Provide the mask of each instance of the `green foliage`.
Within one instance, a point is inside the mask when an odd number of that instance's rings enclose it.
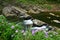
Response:
[[[52,10],[51,9],[53,8],[51,6],[47,4],[42,4],[44,5],[39,5],[44,9]]]
[[[19,2],[26,4],[42,4],[46,3],[46,0],[16,0]]]
[[[55,3],[60,3],[60,0],[45,0],[52,3],[54,2]]]
[[[31,31],[29,31],[27,32],[27,35],[24,36],[21,32],[23,26],[21,25],[22,23],[17,23],[17,24],[16,23],[13,23],[14,22],[10,23],[6,19],[3,15],[0,15],[0,40],[60,40],[60,30],[57,30],[58,34],[54,35],[54,33],[52,32],[49,33],[49,37],[48,38],[46,38],[44,32],[40,31],[39,32],[35,33],[35,35],[32,35]],[[18,30],[18,32],[16,30]],[[51,34],[52,36],[50,36]],[[13,27],[12,26],[13,26]],[[12,28],[11,28],[12,27]]]
[[[51,2],[52,3],[60,3],[60,0],[16,0],[16,1],[28,4],[28,3],[31,4],[43,4]]]
[[[27,4],[45,4],[51,2],[52,3],[56,2],[54,3],[60,3],[60,0],[0,0],[0,4],[6,3],[11,4],[19,3],[20,5],[20,3]]]
[[[19,22],[19,24],[9,23],[3,15],[0,15],[0,38],[3,38],[3,40],[10,40],[14,39],[10,36],[14,34],[14,35],[18,34],[16,32],[17,29],[18,31],[21,30],[21,26]],[[14,29],[10,27],[14,26]]]

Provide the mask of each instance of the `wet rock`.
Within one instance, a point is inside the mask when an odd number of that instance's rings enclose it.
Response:
[[[53,20],[53,22],[60,23],[60,21],[58,20]]]
[[[33,20],[34,24],[40,25],[45,24],[46,24],[46,23],[40,20],[36,19]]]
[[[54,13],[48,13],[53,16],[60,17],[59,15],[55,15]]]
[[[30,13],[39,14],[40,12],[41,11],[31,9],[27,12]]]
[[[39,14],[41,9],[35,6],[29,6],[28,9],[29,9],[28,12],[29,13]]]
[[[49,13],[50,15],[55,16],[55,14],[53,13]]]
[[[25,14],[18,17],[21,18],[22,18],[30,16],[31,15]]]

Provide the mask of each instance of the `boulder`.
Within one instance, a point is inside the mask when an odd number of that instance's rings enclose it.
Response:
[[[37,19],[33,19],[34,24],[39,25],[46,24],[46,23],[42,21]]]
[[[2,12],[6,17],[11,16],[18,16],[19,17],[21,15],[26,13],[27,11],[21,8],[20,8],[13,6],[7,6],[3,8]]]
[[[7,17],[8,16],[12,16],[16,14],[11,14],[12,9],[11,6],[6,6],[8,7],[4,7],[2,11],[3,14]]]

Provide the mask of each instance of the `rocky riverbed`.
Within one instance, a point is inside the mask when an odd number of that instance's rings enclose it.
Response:
[[[55,12],[50,11],[52,12],[43,12],[46,10],[39,9],[39,8],[35,6],[32,7],[28,6],[30,7],[22,6],[24,7],[19,7],[8,5],[8,6],[4,8],[2,12],[3,12],[3,13],[6,17],[11,16],[14,18],[13,16],[17,16],[15,17],[20,18],[21,15],[27,16],[31,16],[35,19],[37,19],[43,22],[40,22],[42,23],[45,22],[43,23],[48,23],[50,25],[60,27],[60,12],[59,11]],[[25,9],[25,7],[26,7],[26,8]],[[27,9],[28,9],[28,10],[27,11]],[[42,11],[42,12],[41,13],[41,11]],[[39,21],[38,20],[38,22],[39,22]]]

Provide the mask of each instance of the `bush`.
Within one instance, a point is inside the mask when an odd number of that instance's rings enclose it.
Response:
[[[18,31],[20,34],[21,26],[20,24],[8,23],[8,22],[4,16],[2,15],[0,15],[0,38],[2,38],[4,40],[12,40],[13,38],[13,36],[14,38],[16,34],[17,36]]]

